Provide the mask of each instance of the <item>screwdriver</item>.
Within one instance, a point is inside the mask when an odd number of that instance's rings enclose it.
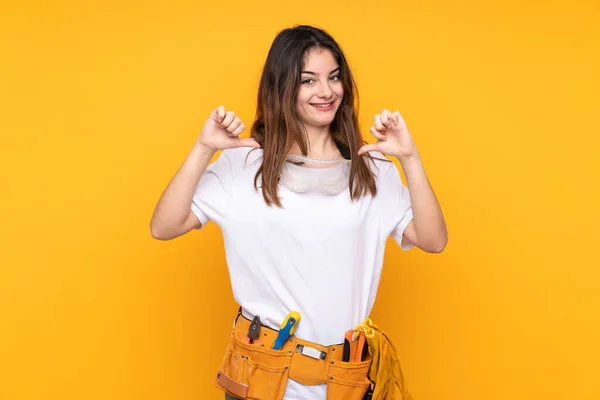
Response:
[[[291,311],[287,316],[281,325],[280,330],[276,339],[273,345],[273,349],[278,350],[282,348],[284,343],[288,340],[291,335],[293,335],[301,318],[300,314],[296,311]]]

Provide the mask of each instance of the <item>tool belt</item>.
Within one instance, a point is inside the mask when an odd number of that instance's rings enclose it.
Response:
[[[300,339],[292,335],[284,344],[280,350],[273,350],[272,346],[278,334],[276,330],[261,325],[259,340],[251,344],[244,340],[252,321],[239,314],[234,324],[226,351],[217,374],[215,385],[220,389],[233,396],[243,399],[278,400],[283,399],[288,378],[307,386],[327,384],[327,400],[361,400],[371,385],[368,375],[372,360],[367,351],[363,361],[343,362],[343,344],[326,346]],[[357,341],[351,343],[351,353],[356,351]]]

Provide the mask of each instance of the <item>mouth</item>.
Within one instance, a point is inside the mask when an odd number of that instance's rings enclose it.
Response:
[[[332,102],[324,103],[310,103],[311,105],[319,111],[329,111],[333,109],[335,104],[335,101],[330,101]]]

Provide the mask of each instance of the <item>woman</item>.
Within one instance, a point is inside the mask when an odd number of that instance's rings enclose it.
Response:
[[[163,240],[175,238],[212,220],[221,227],[234,297],[241,307],[216,385],[239,398],[306,399],[361,398],[370,385],[366,377],[370,359],[369,355],[355,359],[358,366],[367,365],[362,376],[348,377],[341,351],[345,333],[358,325],[368,317],[374,302],[382,268],[384,248],[390,234],[405,251],[415,246],[427,252],[441,252],[447,243],[447,232],[441,210],[423,168],[419,154],[400,113],[385,110],[374,116],[374,124],[370,131],[378,142],[366,145],[359,131],[355,84],[347,62],[337,43],[324,31],[308,26],[298,26],[278,33],[268,55],[259,87],[257,111],[250,138],[238,138],[246,126],[234,113],[220,106],[211,113],[189,155],[160,198],[151,222],[152,237]],[[272,349],[274,339],[291,310],[300,314],[295,333],[280,350]],[[403,185],[397,168],[382,155],[399,158],[409,187]],[[251,321],[255,317],[260,318],[260,336],[252,338]],[[209,166],[211,158],[219,150],[224,150],[215,162]],[[341,365],[339,377],[332,366]]]

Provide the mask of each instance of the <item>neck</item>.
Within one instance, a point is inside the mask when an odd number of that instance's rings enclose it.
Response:
[[[308,152],[307,157],[313,158],[330,159],[342,157],[329,131],[329,126],[317,127],[306,126],[307,137],[309,142]],[[295,142],[290,151],[291,154],[301,154],[300,147]]]

